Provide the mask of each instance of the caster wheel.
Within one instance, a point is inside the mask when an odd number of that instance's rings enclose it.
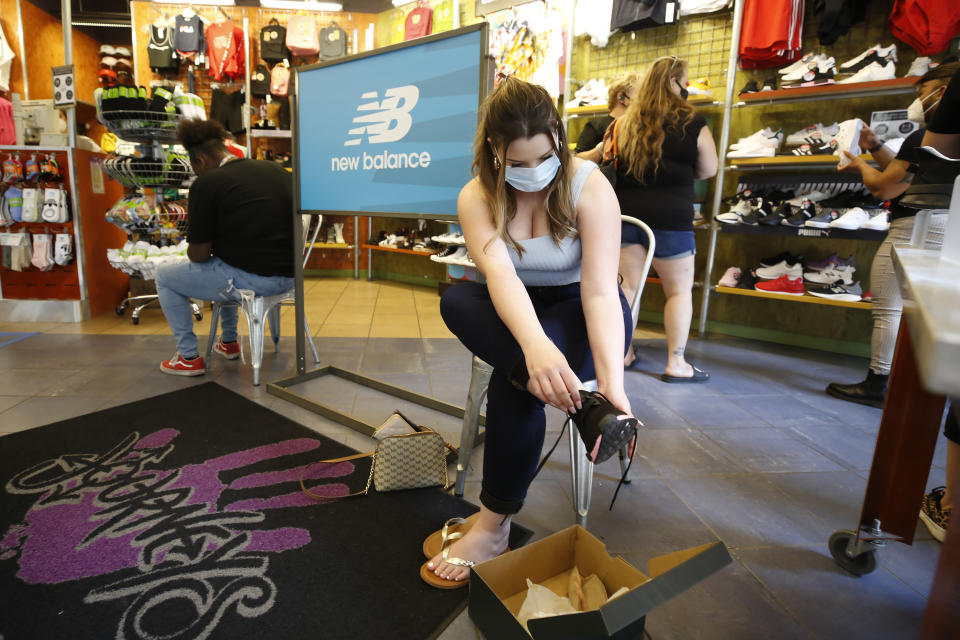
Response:
[[[132,317],[132,324],[134,325],[138,325],[140,320],[139,317]]]
[[[115,311],[118,316],[123,316],[125,312],[125,306],[121,305],[117,307],[116,306]]]
[[[855,540],[856,536],[854,532],[847,530],[838,530],[832,534],[829,540],[829,549],[836,563],[845,570],[857,576],[865,575],[874,571],[876,567],[876,551],[872,550],[863,552],[855,557],[849,557],[846,552],[848,543]]]
[[[198,312],[194,314],[194,316],[196,321],[202,321],[203,317],[203,316],[202,312]]]

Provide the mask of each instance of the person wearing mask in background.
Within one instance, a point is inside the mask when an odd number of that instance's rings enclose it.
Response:
[[[464,586],[472,565],[492,558],[506,550],[511,517],[520,510],[537,468],[545,434],[545,404],[571,413],[575,422],[603,396],[607,399],[600,411],[612,428],[599,439],[611,454],[632,439],[630,404],[624,389],[623,355],[629,343],[630,309],[617,281],[617,258],[620,241],[619,211],[613,189],[595,164],[574,157],[567,146],[562,121],[551,97],[543,87],[507,77],[484,102],[474,145],[473,178],[462,188],[458,200],[458,215],[468,249],[486,283],[460,282],[443,293],[440,309],[445,323],[470,351],[493,367],[487,394],[486,433],[480,512],[470,527],[445,551],[421,566],[420,576],[438,589]],[[584,393],[581,381],[596,379],[600,393]]]
[[[917,96],[908,109],[908,117],[922,126],[904,140],[896,156],[865,126],[861,129],[860,146],[871,153],[879,168],[875,169],[859,156],[844,152],[849,162],[843,170],[860,173],[864,184],[875,198],[885,201],[890,200],[890,227],[885,240],[876,253],[870,270],[873,323],[870,364],[865,380],[852,384],[830,383],[825,390],[830,396],[879,408],[883,407],[902,311],[902,301],[890,251],[894,244],[909,242],[913,230],[916,210],[900,205],[900,198],[914,180],[919,166],[925,162],[927,154],[919,149],[926,132],[925,125],[937,112],[950,78],[960,67],[960,63],[949,63],[934,68],[916,80]],[[926,248],[938,248],[942,245],[947,216],[942,213],[931,215]]]
[[[615,189],[622,214],[639,218],[653,230],[656,243],[652,265],[661,280],[666,299],[664,321],[668,350],[667,364],[661,378],[665,382],[706,382],[710,375],[686,362],[685,351],[692,315],[692,294],[695,248],[693,225],[694,209],[694,180],[715,176],[718,166],[716,146],[705,120],[686,102],[688,73],[686,61],[668,55],[653,62],[638,93],[623,116],[616,121],[605,145],[604,160],[612,157],[612,135],[617,139],[617,177]],[[620,267],[625,295],[629,300],[640,285],[639,280],[649,244],[646,235],[634,225],[625,224],[622,231]],[[623,365],[629,368],[636,362],[637,352],[635,347],[627,352]]]
[[[639,88],[639,77],[635,74],[631,73],[615,81],[608,90],[608,103],[609,115],[590,120],[584,127],[577,141],[577,157],[597,163],[601,161],[603,137],[610,124],[625,113],[631,101],[636,98]]]
[[[947,439],[947,454],[945,484],[935,488],[925,496],[922,503],[920,517],[934,538],[943,543],[948,528],[954,499],[960,489],[960,398],[951,398],[947,417],[944,424],[944,434]],[[960,64],[954,64],[955,70],[936,111],[929,119],[929,125],[921,146],[929,146],[948,158],[960,159]]]
[[[162,265],[158,268],[156,283],[159,300],[177,344],[177,354],[160,364],[161,372],[184,376],[196,376],[205,374],[205,360],[200,357],[197,338],[193,331],[190,299],[240,303],[242,289],[262,296],[277,295],[292,289],[294,283],[292,193],[292,175],[274,162],[236,158],[226,147],[227,132],[216,121],[189,119],[180,123],[177,138],[187,150],[196,179],[190,187],[188,199],[188,262]],[[220,311],[221,335],[213,350],[228,359],[236,359],[240,353],[237,337],[238,308],[224,305]]]

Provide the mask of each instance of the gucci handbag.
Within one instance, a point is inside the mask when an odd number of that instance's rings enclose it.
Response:
[[[451,486],[448,477],[446,456],[448,447],[440,433],[425,427],[418,427],[418,432],[401,435],[389,436],[381,440],[375,451],[312,463],[303,469],[300,479],[301,490],[309,497],[320,500],[328,500],[332,498],[313,493],[307,487],[304,480],[307,470],[315,464],[336,463],[369,457],[373,458],[366,487],[362,491],[344,496],[367,495],[372,484],[378,492],[441,486],[446,489]]]

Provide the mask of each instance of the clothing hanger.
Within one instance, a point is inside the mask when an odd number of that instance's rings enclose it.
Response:
[[[226,12],[222,7],[218,7],[217,10],[219,14],[223,17],[223,20],[218,20],[218,24],[224,22],[228,21],[232,21],[232,17],[228,14]]]

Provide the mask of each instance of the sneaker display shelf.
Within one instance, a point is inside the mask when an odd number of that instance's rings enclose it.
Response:
[[[130,294],[115,307],[116,314],[123,316],[127,308],[132,306],[131,322],[138,325],[142,309],[159,302],[153,280],[158,260],[178,259],[171,251],[148,253],[147,245],[157,249],[171,248],[184,238],[187,228],[186,208],[182,189],[194,176],[186,153],[175,149],[177,127],[181,118],[180,113],[117,110],[102,112],[106,128],[126,143],[117,148],[124,153],[110,154],[102,164],[103,171],[126,187],[129,193],[106,212],[105,218],[128,234],[128,246],[116,252],[108,252],[111,265],[130,276]],[[197,303],[190,303],[193,314],[198,321],[203,318]],[[136,250],[131,253],[127,249],[132,243]]]
[[[912,94],[915,90],[915,78],[910,77],[868,82],[847,83],[743,93],[734,98],[738,64],[739,35],[743,17],[743,2],[737,0],[734,4],[734,25],[727,69],[727,93],[721,126],[721,138],[718,145],[719,163],[716,184],[722,186],[727,172],[758,174],[769,172],[782,175],[798,171],[831,171],[834,175],[838,158],[832,155],[816,156],[779,156],[760,158],[728,159],[731,126],[735,113],[753,107],[809,102],[815,110],[814,103],[821,104],[825,101]],[[705,335],[712,294],[725,294],[769,298],[814,304],[870,309],[870,303],[840,301],[808,296],[793,296],[759,291],[716,286],[713,283],[717,244],[719,233],[753,235],[766,234],[805,237],[818,237],[819,230],[781,226],[752,226],[722,224],[716,218],[722,211],[723,194],[718,189],[714,194],[710,235],[704,277],[705,284],[698,325],[699,335]],[[885,232],[830,230],[827,237],[859,240],[879,243]],[[741,183],[749,183],[750,178],[741,177]],[[786,182],[799,183],[794,179]]]

